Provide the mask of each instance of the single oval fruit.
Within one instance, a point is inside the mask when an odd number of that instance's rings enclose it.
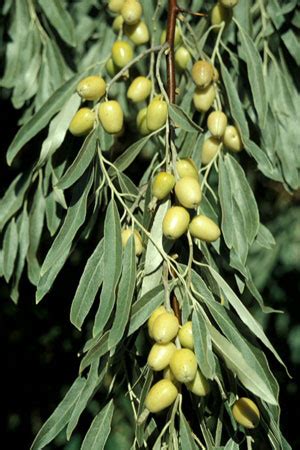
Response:
[[[177,198],[181,205],[185,207],[190,209],[195,208],[199,205],[202,197],[201,187],[198,181],[193,177],[187,176],[178,180],[175,185],[175,193]]]
[[[148,356],[147,362],[150,368],[154,371],[160,371],[166,368],[169,364],[171,358],[176,349],[175,343],[170,342],[166,344],[161,344],[155,343],[152,347]]]
[[[170,368],[176,379],[178,381],[182,383],[186,383],[191,381],[195,378],[197,370],[197,361],[194,352],[189,349],[177,349],[172,356],[170,362]]]
[[[164,343],[164,344],[168,343],[173,340],[176,336],[178,332],[179,328],[179,323],[177,318],[174,314],[170,312],[166,312],[159,315],[154,322],[152,328],[152,335],[154,340],[159,343]]]
[[[176,387],[171,381],[166,379],[162,379],[153,385],[147,395],[145,401],[145,406],[150,412],[155,413],[159,412],[164,409],[170,406],[175,400],[178,394],[178,391]]]
[[[73,118],[69,126],[69,131],[75,136],[82,136],[88,134],[92,129],[94,124],[95,118],[95,112],[89,108],[80,108],[76,113]]]
[[[145,22],[141,20],[139,22],[133,25],[128,25],[127,23],[124,27],[124,31],[127,37],[136,45],[142,45],[148,42],[150,38],[149,30]]]
[[[220,3],[219,2],[212,8],[210,17],[211,23],[211,24],[215,26],[220,26],[224,21],[226,27],[230,22],[232,18],[232,9],[226,8]],[[214,31],[218,31],[217,29]]]
[[[195,178],[198,182],[199,176],[197,167],[194,161],[190,158],[183,158],[176,161],[176,167],[177,173],[180,178],[187,177],[187,176]]]
[[[179,340],[182,347],[192,350],[194,349],[194,341],[192,329],[192,322],[188,320],[180,329],[178,335]]]
[[[171,191],[173,188],[175,184],[175,179],[174,175],[168,172],[159,172],[155,177],[152,184],[152,193],[157,199],[161,200],[165,198]]]
[[[191,60],[191,56],[187,49],[185,47],[181,46],[176,50],[175,55],[175,61],[176,67],[180,70],[185,70],[188,66]]]
[[[205,140],[202,147],[201,156],[201,161],[203,165],[209,164],[211,162],[218,152],[221,144],[220,140],[212,136]]]
[[[238,3],[239,0],[219,0],[220,4],[226,8],[231,8],[235,7]]]
[[[214,74],[213,65],[209,62],[205,60],[200,60],[195,63],[194,64],[192,68],[192,78],[195,84],[202,89],[206,87],[212,83]]]
[[[153,312],[148,320],[148,324],[147,322],[148,328],[148,332],[150,337],[153,338],[152,330],[153,326],[154,323],[157,317],[163,313],[167,312],[167,311],[163,305],[153,311]]]
[[[207,126],[209,130],[214,137],[221,138],[223,135],[225,131],[227,124],[227,116],[221,111],[214,111],[209,114],[209,115],[207,119]]]
[[[136,119],[136,122],[137,128],[141,135],[145,136],[146,135],[150,133],[150,131],[147,126],[147,107],[143,108],[138,112]]]
[[[132,231],[132,229],[128,228],[123,230],[122,230],[121,234],[122,246],[124,249],[126,245],[130,236],[134,233],[135,248],[135,252],[136,256],[140,256],[143,251],[143,247],[142,240],[140,233],[136,230]]]
[[[100,99],[105,93],[106,88],[106,84],[103,78],[99,76],[88,76],[80,81],[78,84],[76,89],[78,94],[84,99],[87,100],[92,101]]]
[[[154,131],[162,127],[165,125],[168,115],[168,107],[166,102],[159,97],[155,97],[149,104],[147,110],[147,117],[146,115],[147,126],[150,131]]]
[[[106,101],[100,104],[98,109],[98,113],[99,119],[104,129],[108,133],[113,134],[120,133],[123,127],[124,115],[121,107],[119,103],[114,100],[109,100],[111,101]]]
[[[128,42],[119,40],[113,44],[112,49],[112,59],[116,66],[120,68],[122,68],[126,66],[133,58],[133,50],[131,46]]]
[[[245,397],[240,397],[234,404],[232,408],[232,412],[233,416],[237,422],[243,426],[248,429],[253,429],[257,427],[260,421],[260,413],[258,408],[254,402],[250,399]]]
[[[188,211],[184,208],[180,206],[173,206],[167,211],[163,220],[163,225],[162,223],[163,230],[163,234],[169,239],[177,239],[183,235],[187,231],[190,219]]]
[[[113,30],[117,33],[122,29],[124,23],[124,19],[123,19],[122,15],[118,15],[114,20],[112,26]]]
[[[140,2],[136,0],[125,0],[123,5],[121,9],[121,14],[123,18],[125,23],[131,25],[135,24],[140,20],[143,11],[142,6]]]
[[[225,130],[223,137],[223,142],[226,147],[230,150],[234,152],[239,152],[243,149],[243,145],[240,134],[238,130],[235,126],[231,125],[228,125]]]
[[[174,43],[174,47],[176,47],[181,44],[182,40],[179,27],[176,26],[175,28]],[[166,30],[163,30],[161,34],[160,40],[160,44],[163,45],[166,41]]]
[[[212,84],[203,89],[198,87],[196,87],[196,88],[193,95],[193,103],[196,110],[200,112],[207,112],[211,107],[216,97],[216,90],[215,86]]]
[[[204,376],[200,370],[199,368],[196,373],[196,375],[194,379],[186,384],[187,389],[193,393],[198,396],[205,396],[209,394],[211,390],[211,387],[209,382]]]
[[[118,69],[114,62],[112,58],[109,58],[105,65],[108,75],[112,78],[117,74],[118,70]]]
[[[150,95],[152,87],[152,81],[147,78],[143,76],[137,76],[132,82],[129,87],[127,92],[127,96],[131,101],[135,103],[143,101]]]
[[[221,234],[221,230],[215,222],[208,217],[204,215],[197,215],[191,220],[189,227],[190,234],[194,237],[202,240],[208,242],[213,242],[219,238]]]
[[[120,12],[123,6],[125,0],[110,0],[108,3],[108,8],[111,12],[115,12],[116,13]]]

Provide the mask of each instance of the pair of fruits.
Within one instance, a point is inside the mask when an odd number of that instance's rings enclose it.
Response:
[[[169,312],[162,306],[153,312],[148,321],[148,330],[150,337],[156,341],[152,347],[148,356],[148,365],[155,371],[163,371],[163,378],[152,386],[146,398],[145,403],[146,408],[151,412],[158,412],[170,406],[175,400],[178,394],[179,383],[184,383],[189,390],[196,395],[201,396],[207,395],[210,391],[210,385],[203,375],[198,367],[196,357],[193,351],[194,345],[192,331],[192,323],[188,322],[180,328],[178,320],[172,312]],[[172,342],[177,336],[183,348],[176,348],[175,344]]]
[[[137,128],[141,135],[146,135],[163,127],[167,121],[168,113],[168,107],[167,102],[163,100],[161,96],[155,96],[150,102],[147,107],[141,109],[138,113],[136,118],[136,122]]]
[[[208,111],[211,107],[216,97],[216,83],[219,79],[219,74],[217,70],[209,61],[205,60],[198,60],[193,65],[191,74],[194,82],[196,86],[193,96],[193,102],[196,110],[203,113]]]

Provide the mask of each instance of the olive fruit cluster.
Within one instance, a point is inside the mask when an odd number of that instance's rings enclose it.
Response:
[[[219,75],[217,70],[209,61],[203,60],[199,60],[194,63],[192,70],[192,78],[196,86],[193,96],[193,102],[196,110],[200,112],[207,112],[211,107],[216,97],[216,91],[215,82],[218,81]]]
[[[236,6],[237,5],[239,0],[219,0],[214,6],[211,11],[211,24],[215,26],[219,26],[224,22],[226,26],[229,24],[232,18],[232,8]]]
[[[146,408],[151,412],[158,412],[170,406],[175,400],[177,396],[180,383],[184,383],[188,390],[199,396],[206,396],[210,391],[210,385],[203,375],[198,367],[196,357],[193,351],[194,345],[192,330],[192,323],[188,322],[181,327],[174,313],[166,311],[165,306],[161,306],[153,312],[148,321],[148,331],[150,336],[155,342],[150,351],[148,358],[148,364],[152,370],[158,372],[163,370],[163,378],[152,386],[146,398],[145,403]],[[182,347],[177,349],[173,341],[177,336]]]

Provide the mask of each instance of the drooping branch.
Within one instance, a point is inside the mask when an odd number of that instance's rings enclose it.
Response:
[[[170,103],[175,103],[176,84],[175,77],[175,68],[174,47],[176,20],[177,14],[179,11],[176,0],[168,0],[168,10],[167,27],[167,31],[166,40],[169,45],[169,51],[167,57],[167,91]]]

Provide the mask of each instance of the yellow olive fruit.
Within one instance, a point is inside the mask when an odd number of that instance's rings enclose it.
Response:
[[[175,193],[177,198],[181,205],[187,208],[196,208],[199,204],[201,200],[202,196],[201,187],[198,181],[193,177],[187,176],[178,180],[175,185]]]
[[[174,175],[168,172],[159,172],[155,177],[152,184],[152,193],[157,199],[161,200],[165,198],[171,191],[173,188],[175,184],[175,179]]]
[[[163,228],[163,234],[169,239],[177,239],[183,235],[187,231],[190,219],[188,211],[184,208],[180,206],[174,206],[169,208],[164,217],[162,226]]]
[[[207,119],[207,126],[209,130],[214,137],[221,138],[223,135],[225,131],[227,124],[227,116],[221,111],[214,111],[209,114],[209,115]]]
[[[220,3],[217,3],[213,8],[212,7],[210,19],[211,17],[211,24],[214,25],[220,26],[222,22],[225,22],[225,25],[228,25],[232,18],[232,9],[226,8]]]
[[[166,379],[162,379],[153,385],[147,395],[145,401],[145,406],[150,412],[155,413],[159,412],[168,407],[174,402],[178,394],[178,391],[176,387],[171,381]]]
[[[216,90],[215,86],[212,84],[203,89],[198,87],[196,87],[196,88],[193,95],[193,103],[195,107],[196,110],[200,112],[207,112],[211,107],[216,97]]]
[[[92,129],[94,124],[95,118],[95,113],[89,108],[80,108],[76,113],[73,118],[69,126],[69,131],[75,136],[82,136],[88,134]]]
[[[176,161],[176,169],[179,177],[182,178],[187,176],[195,178],[197,180],[199,180],[199,177],[198,170],[194,162],[191,158],[183,158]]]
[[[171,342],[165,344],[161,344],[155,343],[152,347],[148,356],[148,360],[147,361],[150,368],[154,371],[160,371],[166,368],[169,364],[171,358],[173,354],[176,350],[175,344]]]
[[[174,47],[176,47],[181,44],[182,40],[179,27],[176,26],[175,28],[174,43]],[[161,34],[160,40],[160,44],[163,45],[166,41],[166,30],[163,30]]]
[[[142,108],[138,113],[136,119],[136,123],[138,130],[140,133],[140,134],[144,136],[150,133],[150,131],[148,127],[147,126],[147,112],[148,108],[146,107],[144,108]]]
[[[125,23],[131,25],[135,24],[140,20],[143,11],[142,6],[140,2],[136,0],[125,0],[121,10],[121,13]]]
[[[123,15],[119,15],[117,16],[116,16],[113,22],[112,26],[113,30],[117,33],[121,30],[123,26],[124,20],[122,16]]]
[[[212,242],[216,240],[220,237],[221,231],[217,224],[212,220],[208,217],[204,215],[197,215],[191,220],[189,227],[190,234],[194,237],[202,240],[208,242]]]
[[[109,0],[108,5],[108,9],[113,12],[117,13],[120,12],[123,6],[124,2],[124,0]]]
[[[140,233],[136,230],[132,231],[132,229],[128,228],[123,230],[122,229],[121,238],[122,242],[122,246],[124,249],[126,245],[130,236],[134,233],[135,248],[135,252],[136,256],[140,256],[143,251],[142,239]]]
[[[201,157],[201,161],[203,165],[205,165],[211,162],[216,155],[221,145],[220,140],[212,136],[204,140],[204,142],[202,148]]]
[[[132,101],[135,103],[143,101],[150,95],[152,87],[152,81],[147,78],[143,76],[138,76],[133,80],[128,89],[127,93],[127,97]]]
[[[159,97],[155,97],[149,104],[147,110],[147,117],[146,115],[147,126],[150,131],[154,131],[160,128],[164,125],[165,125],[168,115],[168,107],[166,102]]]
[[[209,62],[205,60],[200,60],[195,63],[194,64],[192,68],[192,78],[197,87],[204,88],[211,84],[213,80],[214,71],[213,70],[213,65]]]
[[[243,149],[243,145],[240,134],[238,130],[235,126],[231,125],[228,125],[225,130],[223,137],[223,142],[226,147],[230,150],[234,152],[238,152],[242,150]]]
[[[97,100],[102,97],[105,93],[106,88],[106,84],[103,78],[99,76],[88,76],[80,81],[78,84],[76,89],[78,94],[84,99],[87,100],[94,101],[92,100]]]
[[[164,306],[161,306],[156,309],[155,309],[148,320],[147,324],[148,326],[148,333],[151,338],[153,338],[152,330],[153,326],[154,323],[157,317],[163,313],[167,312],[167,311]]]
[[[188,66],[191,60],[191,56],[187,49],[185,47],[181,46],[176,50],[175,55],[175,59],[176,67],[181,70],[185,70]]]
[[[191,381],[195,378],[197,370],[197,361],[194,352],[189,349],[183,348],[185,349],[177,349],[172,356],[170,362],[170,368],[176,379],[178,381],[182,383],[186,383]]]
[[[200,370],[199,368],[196,373],[196,375],[194,379],[186,384],[187,389],[193,393],[198,396],[205,396],[209,394],[211,390],[211,387],[209,382],[204,376]]]
[[[99,106],[98,113],[99,119],[104,129],[108,133],[113,134],[120,133],[123,127],[123,122],[124,118],[122,109],[119,103],[114,100],[102,102]]]
[[[239,0],[219,0],[220,4],[226,8],[231,8],[235,7],[238,3]]]
[[[256,404],[250,399],[245,397],[241,397],[233,404],[232,410],[233,416],[237,422],[243,426],[248,429],[253,429],[257,427],[259,423],[260,419],[260,413],[258,408]]]
[[[168,343],[173,340],[176,336],[178,332],[179,328],[179,322],[177,318],[174,314],[170,312],[166,312],[159,315],[154,322],[152,328],[152,335],[154,340],[159,343]]]
[[[112,57],[113,61],[117,67],[122,68],[126,66],[133,58],[133,50],[131,46],[128,42],[119,40],[113,44],[112,49]]]
[[[192,351],[194,348],[194,341],[192,329],[192,322],[188,320],[180,329],[178,335],[179,340],[182,347],[191,349]]]
[[[105,65],[107,73],[111,76],[109,77],[113,77],[117,74],[118,70],[117,65],[116,67],[115,63],[114,63],[112,58],[109,58]]]
[[[148,28],[145,22],[141,20],[134,25],[130,25],[126,24],[124,28],[124,31],[127,37],[136,45],[142,45],[148,42],[150,38],[150,36]]]

